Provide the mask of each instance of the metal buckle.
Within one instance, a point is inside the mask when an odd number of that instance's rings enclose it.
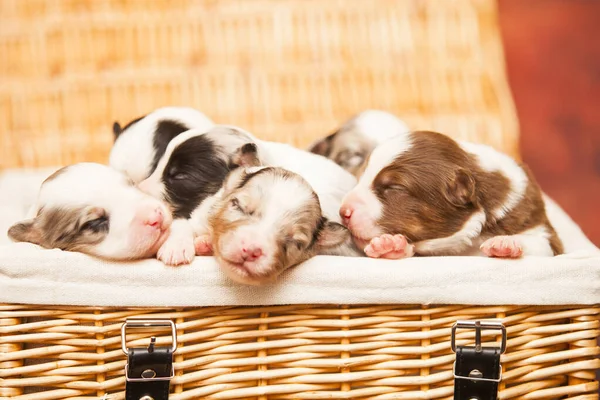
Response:
[[[127,319],[121,328],[121,340],[122,350],[127,356],[129,353],[126,344],[126,331],[127,327],[133,328],[146,329],[158,327],[171,327],[172,344],[171,349],[171,353],[175,352],[177,348],[177,338],[176,325],[172,320],[166,319]],[[155,338],[152,338],[149,347],[149,352],[154,346]],[[157,380],[163,380],[160,378],[149,378],[147,379],[141,379],[147,381],[152,379]]]
[[[475,329],[475,334],[476,350],[480,352],[481,346],[481,330],[501,330],[502,337],[500,349],[502,355],[506,352],[507,335],[505,326],[500,321],[473,321],[459,320],[452,326],[451,335],[451,348],[453,352],[456,352],[456,344],[455,337],[457,328],[464,329]]]
[[[129,378],[128,373],[128,364],[126,364],[125,367],[125,377],[127,382],[140,382],[163,381],[167,381],[173,379],[175,375],[174,370],[174,365],[172,365],[171,373],[170,376],[166,377],[139,378]]]
[[[456,360],[453,365],[453,375],[455,379],[460,379],[472,381],[491,382],[499,383],[502,379],[502,366],[500,363],[499,368],[499,374],[498,378],[484,378],[467,376],[457,375],[456,372]]]

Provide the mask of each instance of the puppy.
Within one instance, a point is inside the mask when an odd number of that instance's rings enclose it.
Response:
[[[169,142],[175,137],[183,132],[192,129],[207,130],[215,124],[200,111],[187,107],[163,107],[156,110],[147,115],[133,120],[123,127],[116,121],[113,125],[113,132],[115,141],[109,157],[109,163],[111,167],[126,174],[137,184],[150,175],[156,167],[157,163],[164,153]]]
[[[194,244],[194,237],[207,235],[207,217],[210,206],[210,198],[216,194],[228,173],[238,167],[267,166],[278,166],[299,174],[311,185],[319,197],[321,207],[325,216],[334,221],[341,222],[338,211],[343,197],[356,183],[354,177],[329,160],[284,144],[259,140],[247,131],[234,126],[218,125],[206,132],[199,130],[191,130],[180,135],[171,141],[153,173],[138,185],[143,191],[167,202],[173,211],[175,217],[171,235],[158,254],[159,259],[170,265],[177,265],[191,262],[195,253]]]
[[[329,158],[357,177],[366,160],[373,149],[383,141],[401,133],[409,132],[409,128],[402,120],[387,112],[376,110],[368,110],[360,113],[348,120],[335,132],[311,145],[309,151]]]
[[[228,177],[215,200],[208,218],[214,254],[219,264],[232,279],[240,283],[258,285],[274,280],[281,272],[306,260],[317,254],[339,253],[339,249],[351,241],[350,232],[340,224],[330,221],[323,216],[318,197],[309,184],[300,176],[284,169],[273,167],[237,168]]]
[[[469,255],[482,253],[486,256],[516,258],[523,255],[550,256],[563,253],[562,245],[546,215],[540,189],[529,170],[509,157],[485,145],[455,141],[440,133],[420,131],[401,135],[384,142],[373,151],[358,185],[345,197],[340,212],[346,226],[351,230],[356,242],[369,257],[400,258],[415,255]]]
[[[161,202],[138,190],[126,176],[106,166],[90,163],[80,163],[60,169],[44,181],[40,189],[32,218],[17,223],[9,229],[8,235],[13,241],[34,243],[46,248],[54,248],[85,253],[107,259],[128,260],[153,257],[167,238],[172,218],[170,212]]]

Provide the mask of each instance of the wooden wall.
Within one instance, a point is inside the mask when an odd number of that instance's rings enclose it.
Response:
[[[499,0],[501,25],[507,61],[509,80],[516,104],[521,126],[521,149],[524,160],[532,168],[544,190],[550,195],[568,212],[595,244],[600,246],[600,0]]]

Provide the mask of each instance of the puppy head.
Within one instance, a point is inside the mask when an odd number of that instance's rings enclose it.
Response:
[[[260,165],[259,151],[252,136],[239,128],[222,125],[218,125],[207,131],[201,130],[190,130],[180,135],[169,143],[165,152],[152,175],[138,185],[141,190],[168,203],[176,217],[188,218],[193,210],[208,197],[213,195],[220,189],[225,178],[230,171],[240,166],[253,166]]]
[[[209,223],[211,227],[214,253],[220,265],[233,280],[241,283],[258,285],[274,280],[283,270],[298,264],[323,251],[339,246],[349,238],[349,232],[341,225],[327,220],[322,214],[318,198],[306,181],[299,176],[284,169],[271,167],[261,167],[249,169],[239,168],[230,174],[223,186],[223,192],[216,202],[209,218]]]
[[[375,146],[373,141],[356,130],[352,128],[342,128],[323,139],[313,144],[308,150],[314,153],[321,155],[332,160],[346,170],[356,176],[364,162]]]
[[[113,125],[113,133],[115,140],[109,159],[110,166],[124,173],[137,183],[148,177],[152,173],[166,149],[168,144],[173,138],[190,129],[206,130],[213,126],[213,122],[200,112],[192,108],[186,107],[162,107],[147,115],[134,119],[123,127],[117,121]]]
[[[456,142],[444,135],[432,132],[415,132],[398,136],[384,142],[374,150],[370,157],[364,173],[355,188],[347,194],[340,209],[340,216],[351,231],[358,246],[364,247],[369,240],[384,233],[405,235],[412,242],[449,236],[460,230],[471,215],[478,210],[477,188],[473,174],[474,161]]]
[[[392,114],[377,110],[368,110],[358,114],[347,121],[335,132],[310,146],[309,151],[323,156],[332,160],[355,176],[360,174],[369,155],[376,145],[385,140],[398,134],[407,132],[408,128],[402,121]]]
[[[8,236],[14,241],[35,243],[43,247],[82,252],[104,258],[122,260],[144,258],[154,256],[167,237],[172,218],[168,210],[161,202],[143,193],[135,188],[129,179],[122,174],[106,166],[90,163],[81,163],[60,169],[43,182],[39,192],[34,217],[15,224],[8,230]]]

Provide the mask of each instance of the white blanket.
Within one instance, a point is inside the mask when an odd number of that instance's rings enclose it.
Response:
[[[222,274],[212,257],[198,257],[192,265],[175,268],[167,267],[154,259],[130,263],[108,262],[81,254],[46,249],[26,243],[10,244],[4,233],[11,224],[23,217],[33,201],[37,188],[48,172],[24,173],[20,171],[4,173],[0,178],[0,227],[3,231],[0,248],[0,302],[10,303],[102,306],[144,306],[148,307],[307,304],[446,304],[497,305],[588,305],[600,303],[600,251],[584,235],[576,224],[551,200],[546,199],[549,216],[564,243],[567,254],[552,258],[531,257],[518,260],[504,260],[479,257],[427,257],[393,261],[325,256],[316,257],[286,272],[273,284],[261,287],[244,286],[233,283]]]

